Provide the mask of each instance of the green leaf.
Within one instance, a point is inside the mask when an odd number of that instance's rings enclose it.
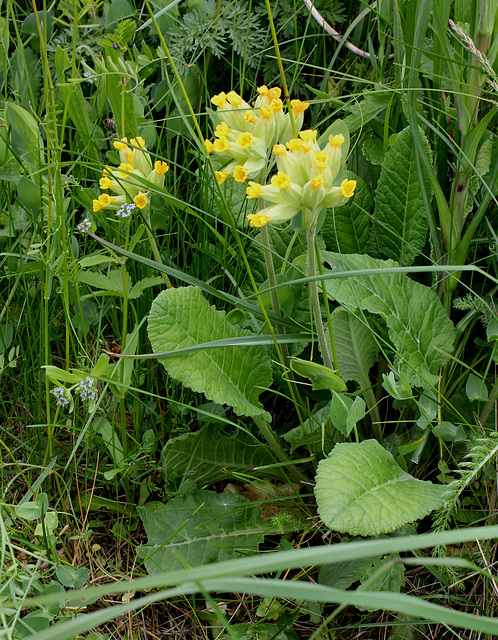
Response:
[[[392,146],[386,154],[376,192],[375,228],[379,250],[386,256],[396,260],[403,265],[410,265],[422,249],[425,243],[428,227],[428,223],[420,181],[418,177],[410,126],[398,134]],[[426,137],[420,133],[426,153],[430,158],[430,149]],[[432,198],[432,192],[429,188],[428,196]]]
[[[178,357],[158,358],[170,375],[194,391],[204,393],[207,398],[217,403],[230,405],[238,415],[253,416],[265,413],[258,399],[260,392],[271,385],[271,360],[261,347],[241,346],[207,349]],[[249,332],[229,323],[224,312],[217,310],[206,301],[197,287],[187,287],[166,290],[160,293],[153,302],[148,323],[149,338],[154,352],[163,352],[195,345],[214,340],[252,335]]]
[[[391,454],[387,451],[375,440],[367,440],[360,443],[340,443],[336,445],[330,455],[319,463],[316,479],[315,494],[320,517],[325,524],[333,530],[364,536],[371,536],[389,532],[425,516],[433,510],[441,506],[445,487],[416,479],[401,469]]]
[[[453,350],[454,326],[433,290],[410,279],[406,274],[395,271],[399,264],[390,260],[384,261],[375,259],[365,255],[343,255],[326,253],[321,257],[332,266],[332,273],[366,270],[367,273],[342,277],[333,278],[326,281],[326,288],[329,295],[338,302],[351,310],[360,308],[381,315],[385,320],[389,329],[389,336],[396,349],[395,366],[406,379],[409,384],[426,388],[435,385],[438,379],[437,370],[447,362]],[[380,273],[367,274],[369,270],[376,270]]]
[[[109,271],[107,276],[100,273],[88,270],[83,271],[78,274],[78,281],[86,284],[99,290],[92,292],[93,295],[104,295],[123,296],[123,275],[121,269],[114,269]],[[131,284],[129,274],[126,274],[127,284],[127,289],[129,290]]]
[[[354,379],[364,390],[370,386],[368,373],[370,369],[377,359],[379,348],[372,331],[365,320],[357,317],[344,308],[338,308],[332,315],[332,324],[340,376],[346,382]]]
[[[488,400],[489,394],[486,384],[484,380],[471,373],[470,373],[467,379],[466,388],[466,392],[467,396],[471,402],[477,400],[486,402]]]
[[[140,555],[146,558],[145,565],[150,574],[223,561],[256,553],[268,527],[261,519],[261,508],[230,492],[221,495],[210,491],[201,491],[190,495],[174,498],[166,504],[156,504],[137,508],[148,537],[148,544],[141,547]]]
[[[184,493],[189,490],[201,489],[221,480],[233,479],[233,472],[244,473],[251,473],[255,467],[261,467],[274,463],[265,446],[259,444],[257,440],[241,431],[234,436],[229,436],[222,433],[215,426],[208,424],[199,431],[182,435],[169,439],[162,451],[161,462],[164,476],[167,483],[181,478],[177,493]]]
[[[312,388],[314,391],[327,389],[327,390],[340,392],[345,390],[346,386],[343,380],[329,368],[318,363],[303,360],[296,358],[292,358],[290,362],[290,367],[292,371],[303,377],[309,378],[312,383]]]
[[[58,87],[64,104],[68,111],[69,116],[84,145],[88,145],[88,149],[92,159],[100,165],[101,159],[100,154],[94,143],[96,128],[95,122],[92,124],[87,106],[80,83],[76,81],[70,84],[66,84],[65,71],[70,66],[70,62],[67,52],[58,45],[55,55],[55,63],[58,81]]]
[[[343,120],[351,134],[361,128],[369,121],[387,108],[392,96],[392,92],[384,90],[380,91],[366,92],[363,100],[346,107],[351,113]],[[344,108],[343,103],[340,108]]]
[[[57,567],[55,571],[57,578],[61,584],[68,588],[74,588],[78,589],[83,586],[90,576],[90,570],[84,567],[75,568],[70,565],[62,565]]]
[[[327,210],[326,216],[321,230],[321,234],[328,250],[344,253],[366,253],[371,227],[371,217],[370,213],[373,207],[373,199],[364,181],[353,173],[345,170],[344,177],[350,179],[355,179],[357,183],[354,196],[344,205]]]
[[[41,200],[42,191],[39,185],[22,175],[18,184],[18,197],[19,201],[25,208],[34,213],[36,213],[40,211],[42,204],[42,198]]]

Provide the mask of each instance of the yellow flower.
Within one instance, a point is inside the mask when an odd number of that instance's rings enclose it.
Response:
[[[247,149],[248,148],[254,144],[254,137],[252,133],[248,132],[245,132],[238,135],[237,140],[237,145],[243,149]]]
[[[92,203],[93,205],[93,212],[97,212],[112,204],[116,198],[107,194],[101,194],[98,199],[94,199]]]
[[[114,202],[115,199],[116,198],[107,194],[102,194],[98,197],[98,201],[102,203],[104,207],[108,206]]]
[[[225,103],[227,102],[226,95],[223,91],[221,93],[211,98],[211,102],[216,106],[220,108],[222,108]]]
[[[301,151],[303,146],[303,141],[299,139],[295,138],[290,140],[287,143],[287,147],[292,153]]]
[[[160,161],[159,160],[155,162],[154,167],[156,172],[158,176],[162,176],[163,175],[169,170],[169,166],[166,162]]]
[[[343,180],[339,187],[334,184],[341,169],[342,160],[341,147],[343,136],[332,136],[322,150],[318,143],[316,130],[301,131],[299,138],[292,138],[287,141],[287,149],[283,144],[275,145],[273,150],[276,157],[277,171],[272,177],[270,184],[262,185],[250,182],[246,190],[246,198],[259,198],[270,205],[249,216],[250,226],[261,226],[268,223],[282,223],[290,220],[302,211],[302,225],[307,229],[315,229],[321,209],[343,205],[355,192],[356,180]]]
[[[130,140],[130,144],[141,149],[145,148],[145,141],[142,137],[138,136],[137,137]]]
[[[313,164],[318,168],[320,172],[329,164],[329,154],[325,151],[315,151],[313,155]]]
[[[207,139],[203,141],[207,152],[209,154],[214,152],[214,146],[212,142],[209,140]]]
[[[268,120],[274,115],[274,111],[270,105],[263,105],[260,110],[261,115],[263,119]]]
[[[129,173],[133,172],[133,167],[128,163],[121,163],[118,167],[119,170],[123,172],[127,172]]]
[[[103,209],[104,207],[104,206],[98,199],[94,199],[92,202],[93,208],[93,212],[95,213]]]
[[[119,150],[125,150],[128,148],[126,142],[127,144],[127,138],[125,137],[118,141],[114,141],[113,144],[114,147]]]
[[[246,189],[246,195],[248,199],[254,198],[258,197],[261,192],[262,192],[262,185],[253,181],[249,181],[248,185],[249,185]]]
[[[266,225],[270,220],[265,214],[257,213],[255,214],[250,214],[247,216],[250,223],[250,226],[255,227],[261,227]]]
[[[255,117],[252,111],[247,111],[244,113],[243,120],[246,123],[254,124],[256,121]]]
[[[321,174],[311,180],[311,187],[312,189],[316,189],[323,185],[324,184],[324,180]]]
[[[274,113],[276,113],[281,110],[283,109],[283,103],[281,99],[275,99],[271,101],[270,105],[273,110]]]
[[[216,179],[217,177],[218,184],[222,184],[227,180],[228,176],[228,172],[224,171],[215,171]]]
[[[335,147],[337,148],[341,146],[344,142],[345,140],[343,135],[342,134],[338,134],[335,136],[330,135],[329,138],[329,143],[331,147]]]
[[[266,85],[262,85],[262,86],[257,88],[257,90],[260,95],[261,96],[266,97],[268,93],[269,90],[267,86]]]
[[[238,95],[235,91],[231,91],[226,95],[226,99],[232,107],[238,107],[242,104],[242,99],[240,95]]]
[[[101,189],[107,189],[111,188],[116,185],[115,181],[111,180],[108,176],[104,174],[100,179],[99,181],[99,185]]]
[[[351,197],[354,193],[356,187],[357,181],[355,180],[350,180],[346,179],[341,182],[340,189],[343,196],[347,198]]]
[[[233,175],[234,179],[238,182],[243,182],[247,179],[248,171],[245,167],[241,166],[237,166],[234,170]]]
[[[278,86],[268,90],[267,95],[268,100],[271,102],[280,98],[281,94],[281,90]]]
[[[226,122],[223,121],[216,127],[215,132],[215,136],[218,137],[225,137],[229,135],[230,134],[230,130]]]
[[[134,202],[139,209],[142,209],[146,207],[148,203],[147,201],[147,197],[145,193],[139,192],[133,199]]]
[[[295,118],[296,116],[296,118],[304,112],[309,107],[309,103],[296,99],[292,100],[291,101],[291,105],[293,112]]]
[[[317,130],[304,130],[299,133],[300,138],[304,141],[307,142],[314,142],[316,139],[317,134]]]
[[[284,173],[280,171],[270,179],[273,186],[279,189],[290,189],[290,180],[289,176]]]
[[[219,153],[221,152],[225,152],[229,150],[231,145],[230,144],[228,140],[225,136],[224,136],[215,140],[213,147],[214,151]]]

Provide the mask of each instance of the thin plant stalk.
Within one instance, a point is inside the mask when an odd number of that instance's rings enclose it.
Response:
[[[326,337],[322,317],[317,280],[312,279],[309,284],[309,288],[316,330],[323,361],[327,368],[334,369]],[[316,235],[315,230],[308,228],[306,233],[307,241],[307,252],[309,275],[311,279],[317,277],[316,268],[315,237]]]

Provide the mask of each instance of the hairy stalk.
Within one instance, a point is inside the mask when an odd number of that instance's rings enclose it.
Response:
[[[148,238],[154,257],[157,262],[162,265],[164,264],[160,255],[159,250],[151,229],[150,216],[149,207],[146,207],[143,211],[143,216],[145,221],[145,225]],[[165,283],[167,288],[174,288],[167,274],[161,271],[161,275]]]
[[[269,235],[266,224],[261,229],[262,240],[264,251],[265,262],[269,284],[271,288],[270,292],[272,304],[272,309],[275,315],[281,316],[281,312],[278,295],[276,275],[271,251]],[[286,374],[292,399],[298,413],[300,421],[302,424],[304,407],[290,367],[290,359],[287,343],[282,343],[280,346],[283,363],[286,369]],[[285,334],[285,327],[276,321],[275,325],[278,334],[282,335]]]
[[[308,228],[306,233],[307,235],[307,251],[309,275],[312,279],[309,284],[310,296],[312,304],[314,318],[317,335],[323,360],[326,367],[334,369],[327,342],[324,329],[321,311],[317,281],[313,278],[317,276],[316,269],[315,238],[315,230]]]

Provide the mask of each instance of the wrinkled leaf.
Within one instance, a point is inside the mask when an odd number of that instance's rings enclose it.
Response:
[[[261,508],[230,492],[221,495],[210,491],[201,491],[190,495],[174,498],[166,504],[155,503],[138,508],[149,542],[141,547],[140,554],[144,559],[148,574],[161,573],[186,567],[192,567],[245,556],[256,553],[268,527],[261,519]]]
[[[401,469],[391,454],[375,440],[367,440],[360,443],[340,443],[336,445],[330,455],[319,463],[316,479],[315,493],[320,517],[325,524],[333,530],[364,536],[370,536],[389,532],[425,516],[433,510],[441,506],[444,487],[416,479]]]
[[[202,393],[213,402],[230,405],[238,415],[252,416],[264,414],[263,409],[258,400],[261,390],[271,385],[271,360],[261,347],[242,346],[205,349],[176,357],[158,358],[170,375],[192,390]],[[249,332],[229,323],[224,312],[217,310],[208,303],[196,287],[186,287],[166,290],[160,293],[153,302],[149,318],[148,331],[153,351],[157,353],[179,349],[214,340],[251,335]]]
[[[409,384],[426,388],[437,384],[438,379],[437,370],[447,362],[453,350],[454,326],[433,290],[414,281],[405,274],[394,270],[400,265],[393,261],[378,260],[366,255],[343,255],[326,253],[322,256],[330,265],[333,272],[382,269],[380,273],[350,276],[330,279],[326,281],[326,289],[331,297],[350,310],[363,309],[380,315],[384,318],[389,329],[389,336],[396,349],[395,367],[406,379]]]

